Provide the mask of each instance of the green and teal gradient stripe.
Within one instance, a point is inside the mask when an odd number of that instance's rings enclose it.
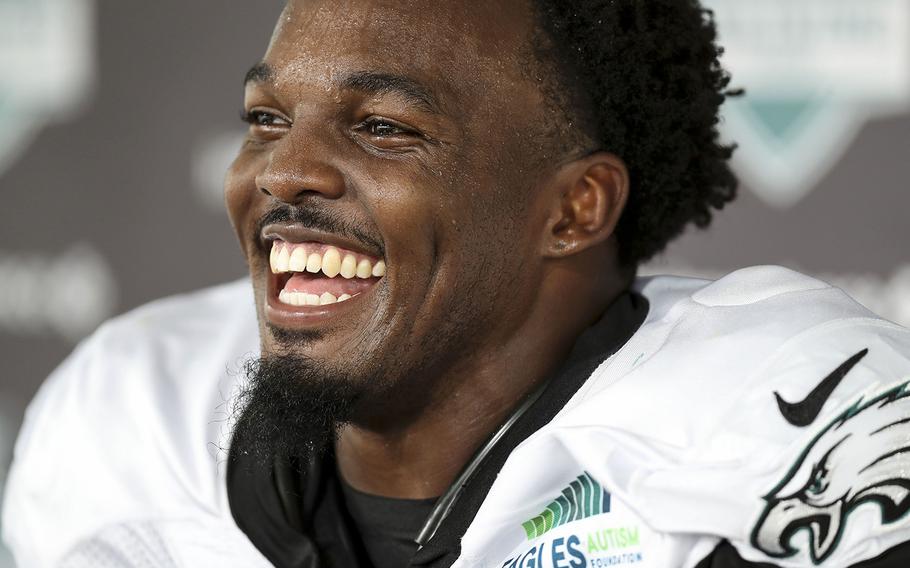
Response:
[[[522,524],[529,540],[536,538],[553,529],[566,523],[609,512],[610,508],[610,494],[586,472],[585,472],[567,486],[558,497],[545,508],[543,512]]]

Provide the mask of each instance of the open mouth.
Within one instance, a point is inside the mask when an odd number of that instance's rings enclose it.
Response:
[[[305,311],[350,301],[367,292],[385,275],[386,266],[384,261],[361,253],[317,242],[292,243],[277,239],[272,241],[269,262],[271,268],[269,299],[274,308],[284,311]]]

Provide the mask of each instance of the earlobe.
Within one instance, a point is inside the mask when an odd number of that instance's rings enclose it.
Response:
[[[551,257],[561,257],[570,255],[605,241],[612,235],[627,200],[629,180],[626,167],[620,159],[610,154],[599,152],[565,165],[555,178],[559,188],[558,194],[554,196],[544,248],[545,255]]]

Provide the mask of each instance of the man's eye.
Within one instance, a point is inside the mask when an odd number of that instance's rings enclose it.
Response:
[[[374,119],[363,122],[362,129],[372,136],[379,137],[387,137],[403,135],[413,135],[413,131],[391,122],[383,119]]]
[[[265,127],[278,126],[286,124],[285,120],[271,113],[260,110],[244,111],[240,117],[243,121],[251,125]]]

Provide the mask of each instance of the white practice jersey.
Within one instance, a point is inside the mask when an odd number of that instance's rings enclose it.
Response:
[[[228,504],[225,481],[231,395],[242,374],[242,363],[260,352],[252,288],[247,280],[155,302],[106,323],[81,345],[47,380],[28,409],[16,446],[3,509],[3,536],[21,568],[67,567],[74,568],[266,567],[270,566],[234,523]]]
[[[715,282],[673,277],[639,278],[635,288],[650,301],[647,320],[620,350],[601,364],[557,416],[513,450],[463,538],[458,567],[523,568],[629,566],[655,568],[694,568],[723,541],[729,542],[743,559],[785,566],[845,567],[875,557],[910,537],[910,331],[879,318],[827,284],[776,266],[739,270]],[[269,565],[232,521],[224,485],[232,399],[245,360],[258,355],[258,337],[250,285],[237,283],[150,304],[105,324],[52,375],[30,407],[17,446],[3,513],[4,538],[24,568],[103,566],[255,567]]]

